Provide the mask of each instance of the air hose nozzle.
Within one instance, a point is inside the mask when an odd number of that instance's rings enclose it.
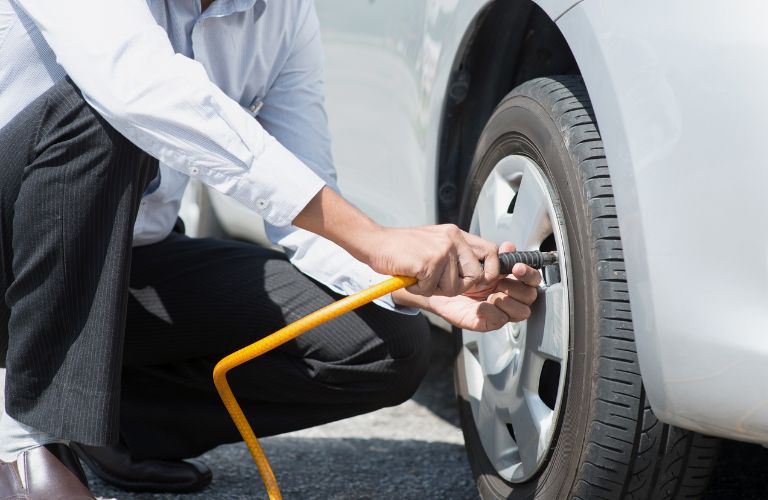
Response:
[[[527,265],[535,269],[540,269],[544,267],[558,263],[558,256],[557,252],[525,251],[520,251],[516,252],[508,252],[499,254],[499,258],[501,263],[501,269],[500,274],[504,275],[511,274],[513,268],[515,264],[520,263]]]

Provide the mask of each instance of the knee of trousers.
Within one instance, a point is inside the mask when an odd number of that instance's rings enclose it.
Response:
[[[48,148],[69,145],[77,149],[78,159],[67,163],[70,169],[80,166],[92,176],[97,176],[107,183],[143,181],[137,184],[144,184],[156,174],[157,162],[126,138],[112,126],[88,104],[77,86],[68,77],[58,82],[36,101],[37,108],[36,112],[42,115],[38,135],[37,151],[42,152]]]
[[[380,359],[370,363],[364,370],[370,370],[372,376],[368,378],[369,383],[366,396],[373,403],[381,407],[398,405],[410,399],[418,388],[428,369],[431,355],[429,338],[430,330],[427,321],[422,315],[399,318],[394,322],[397,326],[395,335],[390,335],[377,350],[381,355]]]

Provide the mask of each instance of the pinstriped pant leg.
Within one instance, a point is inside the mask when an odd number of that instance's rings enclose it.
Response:
[[[0,234],[3,251],[0,276],[8,327],[0,327],[0,334],[7,339],[6,412],[21,422],[58,437],[94,445],[112,443],[118,438],[119,392],[133,226],[143,190],[156,171],[158,163],[126,140],[88,106],[73,83],[67,78],[45,93],[0,131]]]
[[[211,377],[215,363],[226,355],[338,299],[338,295],[303,274],[278,253],[248,243],[210,239],[192,239],[174,233],[161,243],[134,248],[126,332],[121,413],[121,434],[135,458],[148,457],[174,459],[192,457],[221,444],[241,440],[216,391]],[[257,435],[264,436],[298,430],[400,403],[412,396],[428,368],[430,354],[428,322],[421,316],[405,316],[370,304],[312,330],[281,347],[228,373],[228,379]]]

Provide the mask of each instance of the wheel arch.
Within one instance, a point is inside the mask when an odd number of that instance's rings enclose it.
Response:
[[[456,222],[458,215],[464,183],[471,164],[477,140],[493,110],[503,97],[522,82],[538,77],[556,74],[580,74],[578,66],[565,38],[548,12],[531,0],[502,1],[494,0],[486,5],[477,15],[466,32],[455,58],[446,89],[440,126],[437,157],[437,217],[442,222]]]
[[[579,13],[583,3],[575,2],[564,10],[553,11],[543,2],[528,0],[507,1],[493,0],[480,12],[465,34],[460,49],[456,55],[446,90],[440,126],[437,157],[436,199],[438,221],[455,222],[458,218],[464,185],[472,161],[477,140],[496,106],[506,94],[523,82],[539,77],[557,75],[578,75],[583,77],[599,123],[608,129],[601,132],[612,177],[617,205],[634,206],[634,181],[620,101],[616,94],[615,81],[598,41]],[[634,285],[629,285],[631,292],[636,336],[641,337],[653,326],[653,309],[647,296]],[[646,369],[645,385],[654,408],[668,421],[680,425],[679,420],[669,418],[666,408],[668,400],[663,383],[653,370]],[[647,277],[647,264],[638,251],[625,251],[624,258],[629,273]],[[651,360],[660,355],[655,345],[651,344],[638,351],[641,365],[657,368]],[[641,227],[636,210],[618,207],[620,217],[634,227]]]

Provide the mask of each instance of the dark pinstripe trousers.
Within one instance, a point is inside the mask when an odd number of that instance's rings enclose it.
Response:
[[[6,411],[16,419],[53,435],[95,446],[123,441],[137,457],[179,458],[193,456],[218,445],[240,439],[214,389],[211,378],[212,366],[223,356],[338,298],[335,294],[298,272],[281,254],[251,244],[213,239],[191,239],[177,232],[158,244],[132,249],[132,230],[142,192],[155,174],[157,162],[124,139],[85,103],[77,88],[67,78],[38,99],[0,131],[0,293],[0,347],[6,350]],[[311,332],[230,374],[230,380],[258,435],[277,434],[351,416],[401,402],[412,394],[425,372],[428,360],[428,330],[424,318],[393,313],[371,305]]]

